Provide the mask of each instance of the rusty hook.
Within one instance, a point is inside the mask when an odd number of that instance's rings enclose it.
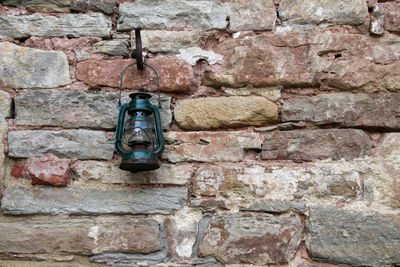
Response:
[[[141,32],[140,34],[141,28],[136,28],[135,31],[135,38],[136,46],[135,53],[134,57],[136,58],[136,63],[137,67],[139,70],[143,70],[144,68],[143,60],[142,49]]]

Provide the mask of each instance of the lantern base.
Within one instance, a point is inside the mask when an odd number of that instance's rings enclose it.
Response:
[[[124,154],[120,165],[119,166],[120,169],[132,172],[148,171],[157,169],[160,167],[156,154],[151,151],[143,149],[137,149],[139,150],[134,150]]]

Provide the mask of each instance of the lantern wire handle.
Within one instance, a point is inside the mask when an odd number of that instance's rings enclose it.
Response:
[[[146,63],[144,63],[142,64],[153,70],[156,76],[156,80],[158,93],[158,107],[161,109],[160,89],[159,80],[159,76],[155,68],[150,65]],[[123,83],[123,77],[126,70],[130,67],[136,64],[134,63],[132,63],[125,67],[121,73],[120,80],[120,91],[119,96],[118,107],[122,106],[121,105],[121,98]]]

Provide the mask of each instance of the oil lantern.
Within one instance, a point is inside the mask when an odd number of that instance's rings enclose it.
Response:
[[[159,78],[156,70],[151,66],[143,62],[140,63],[148,67],[155,72],[158,92],[158,106],[151,104],[149,100],[153,96],[144,92],[138,92],[130,94],[130,102],[125,104],[121,105],[121,97],[123,76],[126,70],[135,63],[128,65],[121,73],[119,104],[119,111],[117,125],[116,129],[115,144],[116,151],[122,155],[122,160],[120,165],[120,169],[135,172],[146,171],[160,168],[157,155],[161,153],[164,147],[163,133],[162,128],[159,108],[161,108],[160,99]]]

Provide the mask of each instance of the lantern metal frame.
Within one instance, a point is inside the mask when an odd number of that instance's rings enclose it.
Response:
[[[144,62],[141,53],[141,48],[140,30],[135,30],[137,43],[136,56],[136,63],[132,63],[125,67],[121,73],[120,82],[120,88],[118,104],[119,110],[115,139],[115,148],[118,153],[122,154],[122,160],[120,165],[120,169],[127,170],[133,172],[152,170],[156,169],[160,167],[157,155],[163,151],[164,145],[163,132],[161,122],[161,116],[159,110],[161,107],[161,102],[159,80],[158,74],[155,68]],[[153,122],[154,126],[155,140],[151,140],[152,151],[146,148],[133,148],[130,150],[125,150],[123,143],[123,139],[126,123],[126,114],[131,115],[139,112],[143,114],[149,115],[153,114],[154,120]],[[136,92],[129,95],[131,102],[121,105],[121,99],[123,84],[123,78],[126,71],[135,64],[136,64],[139,70],[143,70],[145,65],[148,67],[155,73],[158,93],[158,106],[151,104],[149,100],[152,96],[148,93],[144,92]],[[140,51],[140,55],[139,57],[138,51]]]

